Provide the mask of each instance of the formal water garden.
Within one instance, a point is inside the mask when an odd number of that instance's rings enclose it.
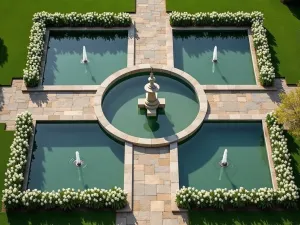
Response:
[[[104,3],[99,7],[107,10],[98,10],[97,5],[74,3],[74,7],[57,10],[53,8],[40,8],[39,4],[30,4],[30,24],[23,21],[27,30],[26,51],[19,47],[20,57],[16,58],[11,43],[15,39],[0,35],[0,71],[13,61],[16,67],[23,62],[22,71],[3,73],[14,76],[9,86],[0,87],[0,122],[4,124],[0,136],[3,141],[0,169],[1,208],[0,225],[27,224],[117,224],[179,224],[296,224],[298,220],[299,190],[299,125],[297,117],[299,88],[292,85],[296,83],[292,73],[293,67],[287,67],[284,53],[280,36],[272,24],[280,24],[270,13],[288,10],[297,15],[296,5],[289,3],[275,3],[266,7],[264,0],[250,7],[248,2],[237,8],[224,7],[221,3],[210,8],[210,3],[203,3],[203,9],[188,0],[185,6],[173,0],[159,2],[137,1],[129,7],[126,2],[115,0],[109,3]],[[288,32],[286,21],[281,21],[284,25],[280,33]],[[4,5],[7,17],[10,7]],[[20,30],[20,44],[23,31],[23,26]],[[23,80],[16,79],[20,72]],[[297,21],[293,20],[293,27],[297,27]],[[291,55],[293,51],[287,46]]]

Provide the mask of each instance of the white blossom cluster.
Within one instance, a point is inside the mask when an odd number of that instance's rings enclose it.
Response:
[[[263,23],[259,21],[255,21],[254,23],[253,21],[251,28],[253,36],[253,41],[255,46],[258,65],[258,66],[260,70],[260,83],[265,86],[271,86],[273,83],[275,76],[275,70],[272,63],[271,59],[271,55],[268,43],[267,34],[267,30],[263,27]]]
[[[279,190],[277,190],[281,193],[279,197],[279,201],[285,201],[294,200],[299,198],[298,193],[298,188],[294,181],[293,170],[291,164],[291,156],[289,152],[287,143],[287,139],[284,134],[284,130],[282,125],[278,123],[276,116],[274,112],[270,112],[267,116],[266,120],[268,127],[270,136],[272,151],[272,157],[276,173],[276,178]]]
[[[253,34],[253,39],[256,51],[260,73],[260,78],[259,76],[260,83],[264,86],[272,86],[275,76],[275,70],[271,60],[271,56],[266,33],[266,30],[263,26],[264,15],[260,12],[255,11],[250,13],[244,12],[235,12],[237,13],[229,12],[220,13],[214,12],[201,12],[192,14],[185,12],[174,12],[170,13],[170,24],[173,26],[178,26],[182,27],[187,26],[251,26],[251,30]]]
[[[12,144],[10,148],[11,150],[10,157],[7,166],[7,171],[5,172],[5,176],[4,185],[5,189],[3,191],[3,197],[2,201],[6,203],[19,204],[22,195],[21,191],[22,189],[22,185],[24,178],[23,174],[26,166],[27,158],[26,159],[29,146],[29,140],[31,136],[33,129],[33,122],[32,118],[31,113],[25,111],[24,113],[17,115],[16,122],[16,130],[14,134],[14,139]]]
[[[27,60],[25,68],[23,71],[23,78],[27,86],[32,87],[36,86],[39,84],[42,56],[43,58],[45,39],[46,27],[127,27],[131,25],[132,21],[130,15],[127,13],[119,13],[105,12],[100,14],[95,12],[91,12],[84,14],[74,12],[67,14],[57,13],[39,12],[34,14],[33,19],[33,25],[30,32],[29,41]]]
[[[223,209],[225,206],[240,207],[255,205],[261,208],[271,207],[276,205],[280,205],[286,207],[294,207],[299,197],[298,189],[294,182],[294,178],[290,160],[291,162],[290,155],[287,148],[287,141],[284,135],[282,126],[278,124],[274,112],[267,115],[266,123],[267,122],[270,135],[270,139],[272,148],[272,156],[275,168],[278,188],[277,189],[267,188],[263,188],[247,190],[242,187],[234,190],[222,189],[209,190],[209,191],[196,189],[191,187],[184,187],[177,191],[176,196],[176,202],[178,207],[188,209],[194,208],[211,207]]]
[[[120,209],[125,207],[127,203],[127,195],[121,188],[115,187],[108,190],[95,188],[84,190],[65,189],[49,192],[43,192],[39,190],[30,190],[22,191],[22,186],[24,178],[23,174],[26,166],[29,143],[33,130],[33,121],[31,113],[25,112],[18,115],[16,121],[16,130],[14,139],[11,147],[11,151],[4,182],[5,188],[3,191],[3,198],[2,200],[5,204],[6,208],[18,208],[33,209],[42,208],[46,209],[55,208],[59,208],[65,210],[69,210],[78,207],[91,208],[96,209],[105,208]]]
[[[47,209],[58,208],[65,210],[69,210],[80,207],[86,208],[99,209],[104,208],[121,209],[125,207],[127,203],[127,196],[121,188],[114,187],[114,188],[108,190],[95,188],[81,191],[68,188],[56,191],[48,192],[43,192],[39,190],[27,190],[22,193],[21,202],[22,206],[28,209],[34,209],[43,208]]]

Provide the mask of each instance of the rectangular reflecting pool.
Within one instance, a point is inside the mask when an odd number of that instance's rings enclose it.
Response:
[[[200,84],[207,85],[252,85],[256,84],[247,30],[235,31],[210,31],[206,30],[192,31],[185,31],[173,30],[173,37],[174,68],[175,67],[188,73],[200,82]],[[215,63],[212,62],[214,46],[217,46],[217,55],[218,61]]]
[[[117,186],[123,188],[124,182],[124,145],[116,142],[106,135],[101,129],[97,122],[83,123],[54,123],[37,123],[31,166],[29,176],[28,189],[36,189],[44,191],[50,191],[64,188],[85,189],[94,187],[108,189]],[[75,164],[75,152],[78,151],[83,164],[78,168]]]
[[[44,70],[43,83],[45,85],[98,85],[106,79],[111,74],[119,70],[127,67],[128,35],[128,31],[50,31],[46,61]],[[82,63],[81,61],[83,57],[83,46],[85,46],[88,60],[88,63]]]
[[[184,143],[179,145],[178,149],[179,159],[179,176],[180,186],[187,186],[207,190],[219,188],[235,189],[242,187],[247,189],[267,187],[272,188],[272,183],[263,130],[261,122],[204,122],[199,131],[190,139]],[[222,159],[223,153],[226,148],[228,152],[228,167],[221,167],[219,163]]]

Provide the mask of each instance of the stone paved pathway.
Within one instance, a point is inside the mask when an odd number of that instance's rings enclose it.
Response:
[[[165,0],[136,0],[136,14],[132,16],[135,21],[136,25],[136,64],[160,64],[167,65],[166,50],[166,23],[168,18],[166,13]]]
[[[161,148],[142,148],[134,146],[133,207],[133,213],[117,213],[117,225],[130,225],[134,224],[143,225],[174,225],[187,224],[187,214],[183,213],[177,214],[172,213],[171,208],[170,160],[170,152],[169,147]],[[8,131],[14,129],[14,124],[16,115],[26,110],[32,112],[34,119],[65,120],[96,120],[93,107],[94,99],[94,93],[58,92],[48,92],[25,93],[21,92],[22,80],[14,80],[11,87],[0,87],[0,123],[6,123]],[[167,65],[166,31],[168,16],[166,13],[165,0],[137,0],[137,5],[136,14],[132,15],[136,25],[135,64],[158,64]],[[208,91],[206,92],[209,103],[207,118],[213,119],[240,118],[255,115],[259,118],[264,116],[268,112],[274,109],[279,101],[279,93],[282,91],[289,92],[292,88],[287,87],[284,80],[276,80],[277,91]]]
[[[46,93],[44,92],[26,93],[21,92],[22,80],[14,80],[11,87],[0,87],[0,123],[6,123],[8,130],[14,129],[14,123],[16,115],[26,110],[31,111],[35,119],[64,120],[78,120],[82,119],[89,120],[95,120],[96,118],[93,107],[94,97],[94,93],[58,92],[52,92]],[[279,93],[283,91],[287,92],[294,88],[286,87],[284,80],[277,79],[276,84],[279,90],[275,91],[210,91],[206,92],[209,104],[207,118],[214,118],[217,116],[220,118],[226,118],[226,116],[231,114],[256,115],[263,117],[266,113],[276,108],[276,106],[279,101]]]
[[[173,214],[171,210],[171,192],[170,169],[170,151],[169,147],[153,148],[144,148],[134,146],[134,179],[133,202],[133,213],[118,213],[117,218],[117,224],[122,225],[126,224],[131,225],[135,224],[142,225],[180,225],[187,224],[187,214],[185,213]]]

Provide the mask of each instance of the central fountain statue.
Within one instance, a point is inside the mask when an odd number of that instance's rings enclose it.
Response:
[[[147,116],[152,117],[156,116],[157,114],[157,109],[160,108],[165,108],[165,99],[163,98],[157,98],[157,92],[159,91],[160,87],[155,81],[156,80],[153,74],[153,68],[151,67],[150,71],[150,75],[148,79],[149,83],[147,83],[144,87],[144,88],[146,92],[146,98],[144,98],[138,99],[138,107],[141,108],[146,108],[147,112]]]

